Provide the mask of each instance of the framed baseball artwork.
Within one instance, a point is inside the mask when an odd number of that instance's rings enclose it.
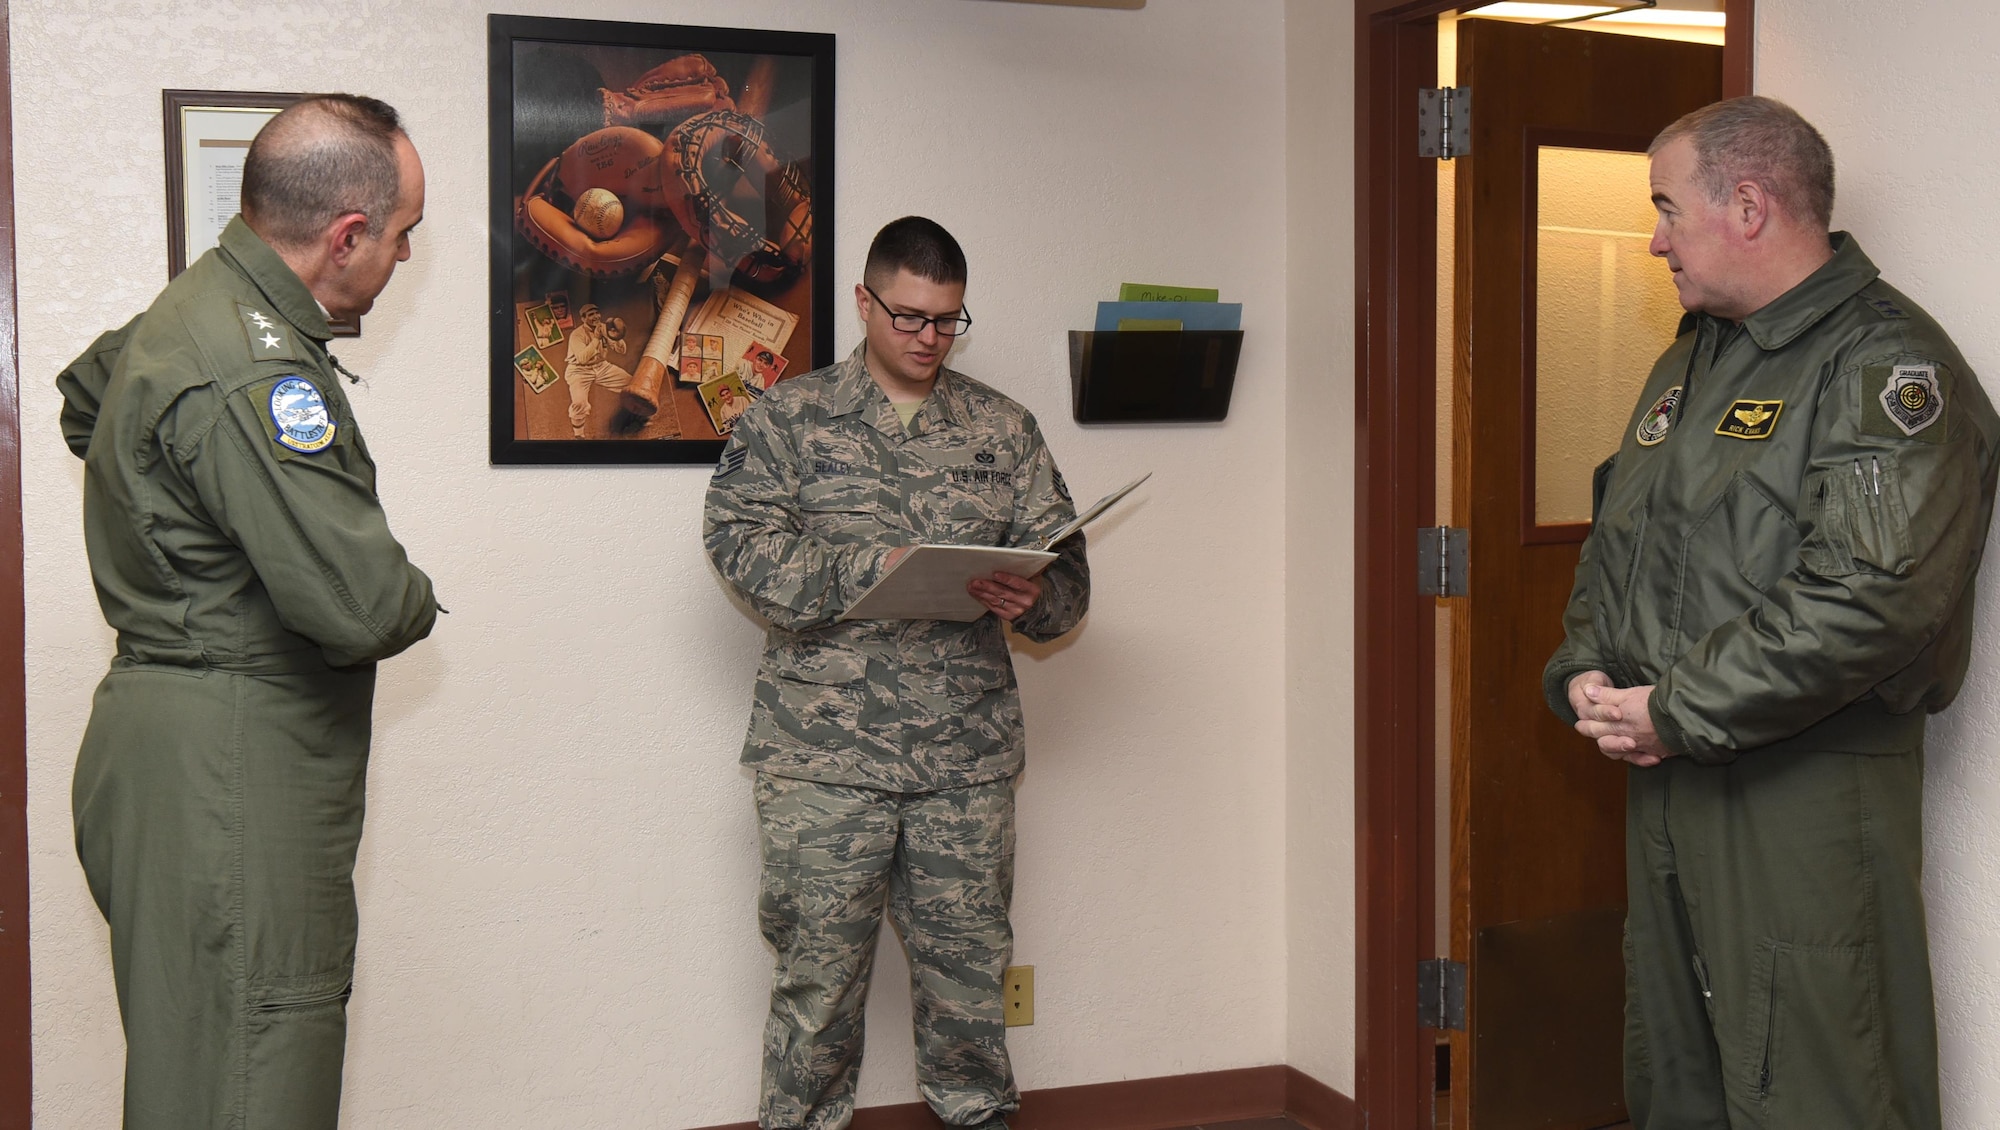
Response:
[[[709,464],[716,459],[739,413],[777,381],[832,362],[832,180],[834,39],[831,35],[489,15],[491,230],[490,460],[496,464]]]

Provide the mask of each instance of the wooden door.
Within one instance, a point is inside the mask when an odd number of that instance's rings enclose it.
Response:
[[[1561,618],[1589,517],[1589,470],[1615,449],[1651,360],[1671,340],[1679,312],[1667,268],[1646,255],[1652,219],[1642,153],[1654,134],[1678,116],[1722,96],[1722,53],[1719,47],[1467,18],[1458,23],[1458,86],[1472,88],[1472,155],[1458,160],[1453,524],[1470,529],[1470,595],[1453,610],[1451,956],[1468,964],[1468,1031],[1453,1034],[1453,1125],[1463,1130],[1586,1130],[1624,1119],[1621,1076],[1624,766],[1605,759],[1546,710],[1540,688],[1541,668],[1561,639]]]

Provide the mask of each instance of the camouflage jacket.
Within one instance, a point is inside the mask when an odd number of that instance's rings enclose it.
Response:
[[[881,576],[895,547],[927,543],[1016,545],[1033,541],[1075,516],[1070,495],[1030,412],[995,390],[946,368],[906,430],[857,351],[844,362],[781,382],[739,419],[707,491],[704,543],[717,570],[770,624],[742,762],[776,775],[903,792],[924,792],[1000,779],[1018,773],[1025,755],[1022,710],[1002,624],[990,614],[970,623],[891,620],[837,622],[840,614]],[[1033,640],[1051,640],[1074,628],[1087,609],[1089,581],[1082,534],[1060,545],[1060,556],[1043,575],[1044,596],[1013,628]]]

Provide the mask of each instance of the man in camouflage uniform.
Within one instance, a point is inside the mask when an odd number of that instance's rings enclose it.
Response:
[[[376,664],[428,635],[438,612],[430,583],[390,533],[375,491],[376,471],[328,354],[329,318],[365,313],[402,259],[423,209],[423,169],[392,108],[372,99],[337,95],[305,101],[277,116],[257,135],[246,160],[242,216],[133,323],[104,335],[60,377],[65,438],[85,464],[84,520],[89,559],[103,614],[117,633],[117,655],[97,690],[75,773],[73,807],[78,852],[93,896],[109,923],[112,961],[127,1047],[124,1125],[130,1130],[333,1130],[337,1123],[357,924],[352,875],[360,836]]]
[[[1551,709],[1628,764],[1625,1093],[1637,1130],[1796,1130],[1833,1127],[1935,1130],[1940,1126],[1936,1036],[1922,894],[1924,719],[1952,702],[1968,667],[1975,585],[2000,471],[2000,422],[1979,382],[1940,325],[1887,283],[1848,233],[1828,233],[1834,183],[1832,154],[1818,132],[1782,103],[1754,96],[1711,105],[1674,123],[1652,144],[1652,194],[1660,215],[1651,250],[1666,259],[1689,317],[1647,381],[1622,448],[1599,472],[1597,512],[1544,687]]]
[[[856,297],[867,339],[845,362],[780,383],[741,417],[713,477],[705,512],[704,541],[719,572],[771,623],[742,761],[754,768],[763,864],[759,923],[778,956],[767,1028],[759,1125],[766,1130],[839,1130],[850,1122],[862,1049],[864,1002],[884,905],[902,937],[911,968],[920,1092],[946,1124],[1000,1130],[1019,1103],[1004,1040],[1000,979],[1011,955],[1014,781],[1023,764],[1023,719],[1003,624],[1038,642],[1075,628],[1088,606],[1088,573],[1081,534],[1059,545],[1060,557],[1037,579],[996,574],[968,588],[993,613],[972,622],[837,620],[911,546],[925,543],[1012,546],[1032,543],[1074,517],[1070,496],[1030,413],[997,391],[941,366],[955,336],[970,324],[964,313],[965,258],[953,238],[933,222],[912,216],[887,225],[873,243]]]

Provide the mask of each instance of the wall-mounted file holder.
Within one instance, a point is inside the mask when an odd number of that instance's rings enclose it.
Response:
[[[1216,421],[1226,418],[1243,337],[1242,330],[1216,331],[1071,331],[1069,335],[1074,418],[1079,422]]]

